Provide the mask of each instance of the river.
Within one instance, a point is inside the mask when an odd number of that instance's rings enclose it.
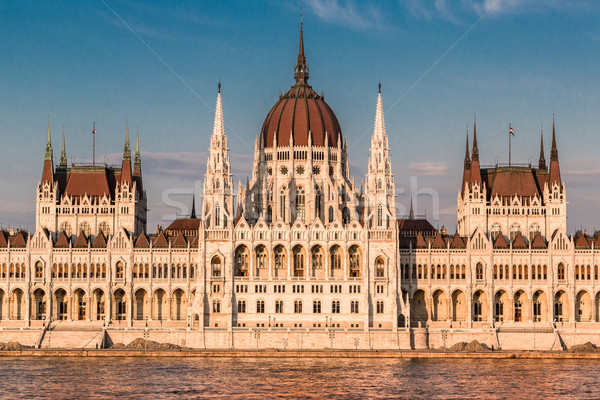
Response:
[[[3,398],[60,399],[83,398],[203,398],[229,399],[233,398],[262,399],[301,398],[358,399],[373,398],[428,399],[505,399],[509,398],[528,399],[600,399],[600,360],[454,360],[368,359],[312,359],[158,358],[0,358],[0,394]]]

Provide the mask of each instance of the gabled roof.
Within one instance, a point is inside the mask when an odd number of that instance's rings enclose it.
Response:
[[[64,231],[61,231],[57,240],[55,244],[54,243],[54,247],[61,248],[69,247],[70,240],[69,239]]]
[[[587,235],[581,232],[578,232],[575,237],[575,247],[581,249],[587,249],[591,248],[591,244],[589,240],[588,239]]]
[[[515,237],[515,238],[513,241],[513,248],[521,249],[523,248],[527,248],[528,246],[522,234],[519,231]]]
[[[505,235],[499,234],[494,243],[494,248],[508,248],[510,247],[509,244],[504,236]]]
[[[446,243],[442,237],[442,235],[438,232],[435,237],[432,244],[432,248],[446,248]]]
[[[134,247],[137,248],[149,248],[150,246],[150,244],[148,238],[145,233],[142,232],[142,233],[137,239],[135,242]]]
[[[107,247],[106,238],[105,238],[103,233],[101,232],[99,232],[94,241],[92,245],[93,248],[105,248]]]
[[[428,246],[420,232],[417,236],[416,247],[419,248],[427,248]]]
[[[458,233],[456,233],[453,238],[451,242],[451,248],[466,248],[466,244]]]
[[[545,242],[542,238],[541,234],[538,232],[535,236],[532,242],[531,247],[534,249],[545,249],[547,248],[547,244]]]
[[[80,248],[84,248],[88,246],[88,242],[87,237],[86,237],[84,232],[82,231],[81,230],[75,242],[73,247]]]
[[[8,232],[4,231],[0,231],[0,247],[7,247],[8,243],[7,239],[8,237]]]
[[[191,235],[195,234],[199,231],[200,223],[200,219],[196,218],[184,218],[180,219],[175,219],[165,230],[168,234],[172,235],[176,235],[177,233],[181,232],[187,235]]]
[[[198,247],[199,239],[198,235],[194,236],[190,244],[190,247],[195,248],[197,248]]]
[[[23,234],[23,232],[22,231],[18,231],[11,241],[11,247],[25,247],[27,242],[27,236]]]
[[[168,247],[168,242],[163,232],[160,232],[158,236],[156,238],[153,244],[153,247]]]
[[[173,242],[172,245],[174,247],[187,247],[187,243],[185,238],[181,232],[180,232]]]

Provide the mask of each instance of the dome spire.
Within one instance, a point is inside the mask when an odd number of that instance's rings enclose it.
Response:
[[[301,9],[300,34],[299,47],[299,51],[297,59],[297,63],[294,70],[294,76],[297,85],[300,84],[306,84],[308,80],[309,76],[309,71],[308,66],[306,63],[306,59],[304,51],[303,30],[302,13]]]

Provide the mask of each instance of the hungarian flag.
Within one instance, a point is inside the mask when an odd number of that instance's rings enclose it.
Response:
[[[514,136],[514,132],[513,128],[509,126],[509,134],[513,136]]]
[[[94,122],[93,129],[92,133],[95,134],[95,124]]]

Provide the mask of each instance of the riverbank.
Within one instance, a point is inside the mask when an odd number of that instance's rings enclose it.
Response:
[[[260,350],[256,351],[248,350],[154,350],[150,351],[138,350],[118,350],[104,349],[100,350],[70,349],[24,349],[20,350],[6,350],[0,351],[0,358],[7,357],[164,357],[187,358],[388,358],[411,359],[596,359],[600,359],[600,352],[536,351],[487,351],[483,352],[403,351],[333,351],[329,350],[317,351],[294,351]]]

